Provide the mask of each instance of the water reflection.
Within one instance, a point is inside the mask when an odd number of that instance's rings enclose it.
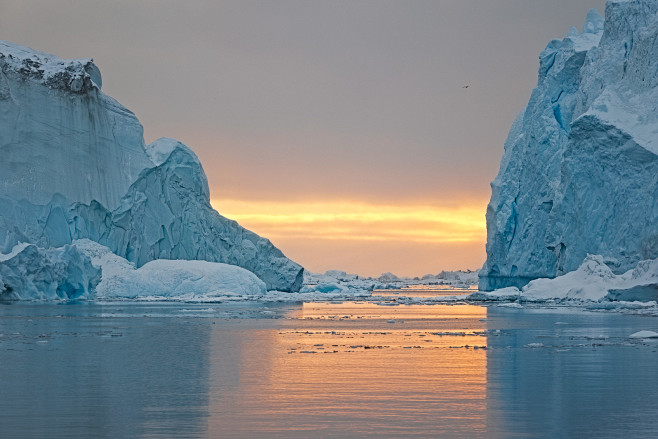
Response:
[[[637,316],[556,309],[522,309],[460,305],[415,305],[387,306],[368,303],[246,304],[131,304],[103,305],[32,305],[0,306],[0,437],[213,437],[503,437],[654,437],[658,427],[658,340],[628,340],[628,335],[643,329],[656,330],[656,319]]]
[[[184,319],[148,318],[154,307],[130,306],[130,318],[105,318],[104,313],[117,313],[117,306],[79,305],[47,305],[0,306],[0,438],[141,437],[199,436],[204,429],[207,412],[207,394],[209,327]]]
[[[430,286],[422,285],[412,285],[404,288],[393,290],[373,290],[373,296],[380,296],[393,298],[402,296],[418,298],[425,298],[443,296],[465,296],[472,293],[478,289],[474,286],[470,286],[466,288],[456,288],[452,286],[442,285],[434,285]]]
[[[567,309],[510,309],[491,307],[487,318],[490,327],[500,329],[501,333],[493,332],[488,336],[487,399],[487,421],[489,433],[505,437],[544,438],[577,437],[618,438],[655,438],[658,431],[658,396],[655,390],[658,386],[658,342],[649,340],[632,342],[626,337],[639,329],[656,326],[655,319],[607,313],[571,312]]]
[[[222,382],[227,380],[224,369],[212,366],[209,436],[288,437],[422,436],[473,437],[483,436],[486,426],[486,338],[483,333],[486,308],[466,305],[454,306],[408,306],[386,307],[363,303],[323,304],[311,303],[290,314],[292,318],[278,329],[253,331],[235,350],[240,353],[239,386],[229,397]],[[214,350],[211,358],[221,361],[232,338],[217,327],[212,335]]]

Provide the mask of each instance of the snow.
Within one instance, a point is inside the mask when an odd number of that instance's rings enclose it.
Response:
[[[194,301],[209,300],[216,297],[262,295],[266,293],[265,284],[252,273],[237,266],[203,261],[168,260],[153,260],[139,268],[125,259],[112,253],[110,249],[88,239],[82,239],[60,248],[42,249],[32,244],[19,244],[10,253],[0,257],[0,299],[11,300],[130,299],[150,298],[164,299],[179,297]]]
[[[450,304],[468,302],[496,302],[502,307],[523,308],[527,304],[559,303],[578,306],[594,310],[611,310],[651,315],[658,315],[658,260],[641,261],[634,269],[620,275],[614,274],[600,255],[588,255],[577,270],[553,279],[546,278],[533,280],[521,289],[509,287],[490,292],[430,297],[406,295],[403,290],[399,296],[381,296],[375,289],[383,286],[377,280],[339,271],[330,271],[324,274],[306,273],[305,284],[298,293],[293,293],[266,289],[266,284],[251,272],[233,265],[203,261],[171,260],[153,260],[138,268],[135,264],[113,253],[109,248],[88,239],[81,239],[59,248],[42,249],[32,244],[18,244],[7,254],[0,254],[0,300],[126,300],[155,301],[170,300],[188,302],[254,301],[263,302],[367,301],[384,305],[419,304]],[[397,288],[413,287],[417,281],[397,282]]]
[[[520,290],[515,287],[509,287],[488,292],[478,292],[469,296],[468,300],[499,301],[505,301],[516,300],[524,302],[543,302],[547,301],[578,302],[613,302],[612,306],[627,307],[629,302],[643,302],[650,305],[658,299],[658,259],[639,262],[636,267],[620,275],[616,275],[606,263],[605,259],[599,255],[588,255],[578,269],[555,278],[543,278],[532,280]]]
[[[27,243],[17,243],[10,252],[6,254],[1,254],[0,252],[0,262],[4,262],[13,258],[19,253],[23,251],[29,244]]]
[[[636,339],[657,338],[658,338],[658,333],[653,331],[644,330],[636,332],[630,335],[629,338]]]
[[[249,271],[232,265],[202,261],[168,260],[154,260],[137,269],[127,269],[125,264],[112,265],[107,263],[103,266],[103,275],[96,291],[96,299],[154,297],[165,298],[181,296],[192,299],[205,299],[218,296],[237,295],[261,295],[266,293],[265,283]]]
[[[599,255],[587,257],[583,263],[577,270],[553,279],[542,278],[534,280],[524,287],[522,296],[526,300],[535,301],[559,298],[560,299],[599,300],[606,296],[610,287],[619,281]]]
[[[154,260],[138,268],[128,261],[112,253],[110,249],[87,239],[75,241],[70,245],[54,249],[42,249],[32,244],[22,244],[15,247],[9,255],[3,255],[0,261],[0,300],[16,300],[125,299],[182,297],[192,300],[207,300],[219,296],[245,296],[262,295],[266,293],[265,284],[252,273],[237,266],[204,261]]]
[[[156,259],[198,260],[236,265],[255,273],[271,290],[298,291],[302,283],[302,267],[287,258],[270,241],[243,228],[235,222],[220,215],[211,207],[208,183],[200,161],[189,147],[173,139],[163,138],[145,146],[142,126],[132,112],[101,92],[101,73],[90,59],[66,60],[11,43],[0,41],[0,150],[3,158],[0,162],[0,252],[7,253],[20,242],[34,244],[43,249],[58,248],[86,238],[109,247],[113,253],[141,267]]]
[[[522,111],[510,130],[498,175],[492,183],[492,196],[487,211],[487,260],[481,272],[480,289],[488,290],[511,286],[521,288],[536,278],[552,278],[577,270],[588,254],[600,255],[613,274],[620,275],[637,266],[640,261],[658,259],[658,205],[655,196],[658,186],[658,58],[658,3],[652,0],[608,1],[605,21],[594,11],[589,11],[582,34],[571,30],[565,39],[551,41],[541,54],[538,81],[526,108]],[[581,297],[598,297],[602,289],[595,284],[576,288],[570,294]],[[551,296],[540,281],[533,290],[536,297]],[[559,285],[560,290],[571,290],[565,285]]]
[[[146,153],[155,166],[159,166],[166,162],[166,161],[176,149],[182,149],[189,155],[196,159],[197,165],[201,166],[200,162],[194,153],[184,144],[177,140],[169,138],[161,138],[146,147]]]
[[[102,81],[100,72],[91,59],[82,59],[66,60],[53,55],[31,49],[17,44],[4,41],[0,41],[0,59],[5,65],[5,70],[9,69],[42,81],[43,85],[55,86],[60,84],[79,91],[82,83],[89,79],[96,88],[101,89]],[[68,79],[68,82],[63,82],[63,79]]]

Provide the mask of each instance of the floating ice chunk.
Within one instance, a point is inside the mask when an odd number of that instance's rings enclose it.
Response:
[[[107,283],[101,282],[97,291],[98,296],[109,297],[138,297],[143,295],[152,296],[174,297],[184,295],[191,295],[199,297],[206,296],[237,295],[261,295],[266,293],[265,283],[252,273],[242,268],[232,265],[202,261],[170,260],[154,260],[131,272],[126,273],[122,276],[108,277]]]
[[[529,301],[565,300],[597,302],[604,301],[613,301],[611,306],[623,306],[629,300],[650,303],[658,298],[658,260],[641,261],[634,269],[620,275],[615,275],[600,255],[588,255],[578,269],[564,275],[551,279],[544,278],[534,280],[524,287],[519,296],[520,300]],[[475,293],[472,300],[483,300],[487,297],[509,297],[510,293],[517,289],[510,287],[487,293]]]
[[[112,253],[108,248],[87,239],[74,241],[74,245],[91,257],[93,263],[102,268],[102,278],[96,289],[96,298],[178,297],[183,296],[192,298],[213,297],[231,295],[262,295],[266,293],[265,283],[249,271],[233,265],[203,261],[165,260],[154,260],[139,268],[135,268],[134,264]]]
[[[386,272],[388,273],[384,273],[377,279],[381,282],[396,282],[400,281],[400,278],[394,274],[390,272]]]
[[[636,339],[657,338],[658,338],[658,333],[653,331],[644,330],[636,332],[630,335],[629,338]]]
[[[357,280],[359,279],[359,276],[355,274],[348,274],[347,272],[339,270],[327,270],[324,275],[329,278],[333,278],[339,281],[347,282]]]
[[[515,287],[508,287],[489,292],[478,291],[467,296],[465,300],[478,301],[506,301],[515,300],[519,298],[521,293],[519,289]]]
[[[643,302],[642,306],[653,303],[658,299],[658,259],[652,260],[640,261],[635,268],[621,275],[615,275],[600,255],[588,255],[577,270],[555,278],[543,278],[534,280],[529,283],[520,291],[514,287],[508,287],[489,292],[480,292],[474,293],[467,297],[468,300],[519,300],[537,302],[555,300],[583,301],[592,302],[611,301],[609,307],[628,307],[627,302]]]
[[[94,288],[100,279],[100,270],[92,265],[90,258],[70,244],[60,248],[42,249],[33,244],[19,244],[8,254],[0,256],[0,299],[7,300],[46,300],[69,299],[84,299],[89,298]]]
[[[520,309],[525,308],[521,304],[514,302],[511,303],[504,303],[496,304],[497,307],[512,308],[516,309]]]
[[[601,256],[589,254],[577,270],[553,279],[536,279],[523,288],[522,297],[527,300],[536,301],[555,299],[589,300],[596,301],[604,298],[616,277],[604,262]]]
[[[303,294],[308,293],[349,293],[349,288],[345,286],[334,283],[328,283],[322,283],[317,285],[311,286],[304,286],[299,292]]]

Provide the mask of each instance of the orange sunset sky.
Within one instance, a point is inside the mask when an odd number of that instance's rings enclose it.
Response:
[[[479,269],[485,259],[485,211],[490,193],[489,184],[497,172],[507,131],[517,114],[526,104],[537,78],[538,55],[551,39],[565,37],[571,26],[581,27],[589,7],[603,12],[604,0],[519,0],[315,1],[309,0],[251,1],[71,1],[1,0],[0,5],[0,38],[69,58],[93,57],[103,76],[103,91],[134,112],[143,124],[147,143],[165,135],[181,140],[199,155],[208,177],[213,205],[219,212],[273,241],[286,255],[312,271],[339,269],[370,276],[390,271],[400,275],[416,276],[448,269]]]
[[[356,201],[319,201],[255,202],[226,199],[213,199],[212,204],[220,212],[264,236],[268,237],[294,260],[303,261],[309,269],[317,271],[347,267],[359,273],[374,275],[391,270],[401,274],[436,273],[436,268],[453,269],[468,267],[477,268],[484,260],[484,244],[486,233],[483,212],[484,201],[448,206],[437,206],[417,204],[373,204]]]

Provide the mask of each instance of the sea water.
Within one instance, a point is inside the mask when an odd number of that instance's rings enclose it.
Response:
[[[628,339],[629,335],[640,330],[658,330],[658,319],[615,312],[596,312],[563,308],[519,308],[515,306],[445,305],[398,305],[357,302],[329,303],[226,303],[204,304],[114,302],[61,304],[0,304],[0,438],[140,437],[145,438],[266,437],[502,437],[657,437],[658,425],[658,341]]]

